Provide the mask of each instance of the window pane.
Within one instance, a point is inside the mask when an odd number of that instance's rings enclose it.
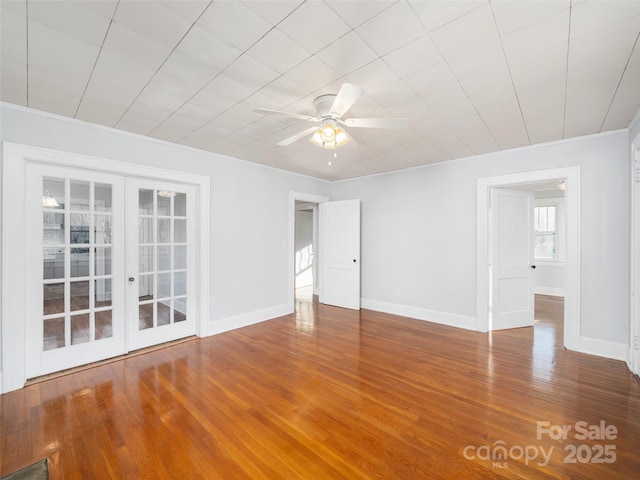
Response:
[[[146,301],[154,299],[154,278],[153,274],[149,275],[140,275],[138,280],[139,298],[140,301]]]
[[[94,305],[96,308],[101,307],[107,307],[112,305],[112,279],[99,279],[95,281],[94,297],[95,303]]]
[[[108,275],[112,275],[112,249],[109,247],[97,247],[93,250],[95,251],[95,256],[94,260],[95,264],[95,270],[94,274],[97,276]]]
[[[153,327],[153,316],[154,302],[149,304],[139,305],[139,318],[138,322],[139,326],[139,330],[149,329]]]
[[[158,218],[157,223],[158,228],[157,229],[158,234],[157,235],[157,243],[169,243],[171,240],[170,234],[170,230],[171,220],[167,219]]]
[[[64,264],[65,256],[63,248],[43,248],[43,279],[60,279],[64,278]]]
[[[70,244],[86,244],[90,243],[90,214],[70,214]]]
[[[538,231],[548,231],[547,228],[547,208],[545,207],[540,207],[539,220],[539,224]]]
[[[96,212],[112,212],[112,189],[111,185],[105,184],[100,184],[96,183],[94,186],[94,203],[95,207],[94,208]]]
[[[174,301],[174,323],[180,322],[186,320],[186,296],[181,298],[176,298]]]
[[[89,314],[81,314],[81,315],[70,316],[71,326],[71,345],[82,343],[86,343],[90,340],[89,321]]]
[[[82,281],[78,282],[74,282],[70,283],[71,307],[71,311],[73,311],[89,309],[89,281]]]
[[[65,309],[64,304],[64,299],[65,287],[64,283],[56,283],[54,284],[49,284],[43,285],[43,311],[44,315],[47,315],[59,313],[63,313]]]
[[[157,312],[158,316],[157,323],[158,326],[170,324],[170,316],[171,312],[170,301],[160,302],[157,305]]]
[[[556,229],[556,207],[554,206],[549,206],[547,209],[548,214],[547,217],[548,218],[547,222],[547,231],[555,231]]]
[[[45,351],[66,346],[65,345],[65,320],[63,316],[62,318],[48,319],[43,321],[43,350]]]
[[[186,243],[186,220],[180,219],[176,219],[174,222],[174,243]]]
[[[64,209],[65,201],[65,179],[44,177],[43,182],[43,207],[49,209]]]
[[[112,310],[107,310],[105,311],[95,312],[95,339],[98,340],[105,338],[109,338],[113,336],[112,321]]]
[[[158,298],[166,298],[171,296],[171,273],[167,273],[163,274],[158,274]]]
[[[154,213],[153,205],[154,191],[150,190],[140,189],[139,192],[139,213],[146,215],[153,215]]]
[[[535,234],[535,247],[534,254],[535,258],[542,259],[555,259],[556,255],[556,235],[552,233],[548,234]]]
[[[157,197],[157,215],[162,216],[170,216],[171,214],[170,206],[171,200],[172,192],[164,190],[159,190]]]
[[[185,246],[174,246],[174,269],[186,269],[187,247]]]
[[[63,245],[65,242],[65,222],[64,220],[65,216],[63,213],[43,212],[43,245]]]
[[[186,295],[186,272],[178,272],[174,274],[174,295],[179,296]]]
[[[171,246],[158,246],[158,270],[161,271],[171,270]]]
[[[186,193],[174,193],[174,216],[179,216],[186,217]]]
[[[89,211],[90,209],[89,196],[90,198],[90,186],[89,182],[75,180],[71,180],[70,185],[70,197],[71,209],[78,211]]]
[[[154,239],[153,218],[143,217],[139,219],[139,244],[147,244],[154,243]]]
[[[70,258],[70,277],[84,277],[89,276],[89,248],[72,248]]]
[[[112,215],[95,215],[95,237],[94,242],[99,245],[102,244],[112,244]]]
[[[154,271],[153,256],[154,247],[150,246],[144,247],[139,247],[139,257],[138,261],[139,267],[139,272],[141,273]]]

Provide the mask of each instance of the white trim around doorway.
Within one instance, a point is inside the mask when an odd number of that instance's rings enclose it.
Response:
[[[288,222],[289,226],[288,239],[288,268],[289,276],[287,299],[287,303],[288,313],[293,313],[295,308],[294,304],[295,300],[295,267],[294,263],[295,249],[295,221],[296,201],[307,202],[317,204],[323,203],[329,201],[329,197],[325,196],[291,191],[289,192],[288,213]],[[314,292],[317,288],[319,290],[322,279],[320,275],[316,277],[318,285],[314,284]],[[314,230],[314,242],[317,234]],[[320,271],[317,265],[316,271]]]
[[[477,180],[477,330],[485,332],[489,331],[489,310],[490,278],[489,251],[490,234],[489,221],[489,197],[491,188],[558,180],[563,179],[566,185],[565,196],[567,226],[566,235],[566,254],[565,263],[566,267],[564,321],[564,345],[568,350],[581,351],[580,326],[580,166],[541,171],[520,173],[502,176],[481,178]]]
[[[198,258],[196,276],[198,297],[196,307],[197,319],[196,334],[201,337],[211,334],[209,297],[210,287],[210,177],[137,164],[99,158],[7,142],[3,142],[2,161],[2,272],[0,329],[2,346],[0,394],[23,387],[27,379],[25,365],[26,335],[24,314],[26,253],[23,247],[25,239],[25,168],[28,163],[38,163],[99,171],[130,177],[147,178],[189,184],[196,188],[197,212],[196,254]]]

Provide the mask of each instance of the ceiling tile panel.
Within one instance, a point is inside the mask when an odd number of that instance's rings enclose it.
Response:
[[[288,37],[278,29],[275,28],[270,31],[247,51],[247,54],[280,73],[285,73],[295,66],[299,64],[311,55],[310,52]]]
[[[278,29],[291,38],[311,53],[317,52],[341,37],[351,29],[326,3],[319,1],[312,1],[306,2],[293,12],[278,25]]]
[[[239,1],[213,1],[199,19],[197,25],[201,27],[217,38],[239,49],[246,50],[268,32],[272,28],[272,25]]]
[[[357,32],[362,38],[378,55],[383,56],[403,46],[424,35],[426,31],[416,16],[412,8],[405,2],[398,2],[363,24],[356,29]]]
[[[244,1],[241,2],[272,25],[277,25],[282,21],[301,5],[304,1],[300,0],[252,0]]]
[[[346,75],[371,62],[379,57],[355,32],[350,32],[318,52],[316,56],[340,75]]]
[[[211,2],[211,0],[157,0],[157,3],[163,7],[172,11],[178,14],[191,23],[195,22],[208,6]]]
[[[574,5],[572,9],[571,22],[571,38],[574,39],[599,31],[603,29],[607,29],[618,24],[640,16],[640,2],[632,0],[631,1],[621,0],[599,1],[589,0]]]
[[[250,56],[245,54],[241,56],[225,69],[224,75],[238,82],[247,87],[251,94],[259,90],[262,86],[270,83],[280,76],[278,72]]]
[[[176,142],[185,137],[198,128],[201,124],[195,120],[176,114],[169,117],[148,134],[152,137],[172,142]]]
[[[556,0],[548,1],[526,0],[521,0],[516,2],[510,1],[503,1],[491,2],[491,4],[499,31],[501,36],[542,21],[564,10],[568,10],[570,6],[570,0]]]
[[[176,51],[209,66],[213,69],[221,71],[225,68],[244,52],[240,49],[235,47],[224,41],[217,38],[213,35],[197,25],[194,25],[176,47]]]
[[[82,40],[96,46],[101,46],[103,42],[110,23],[110,18],[98,14],[93,10],[84,8],[84,5],[73,2],[29,1],[29,18],[42,24]]]
[[[442,56],[428,34],[424,35],[382,57],[384,61],[399,77],[405,77],[442,61]]]
[[[422,22],[426,29],[430,32],[444,25],[448,24],[465,15],[477,9],[487,5],[488,1],[481,0],[461,1],[449,1],[445,0],[437,1],[410,0],[410,4]]]
[[[222,71],[214,64],[204,63],[194,59],[177,51],[173,51],[160,68],[160,72],[171,76],[179,81],[182,81],[203,86],[214,78]]]
[[[395,73],[380,59],[378,59],[345,76],[348,82],[354,83],[363,87],[368,95],[375,97],[377,91],[382,90],[383,86],[398,80],[399,76]]]
[[[187,32],[193,23],[174,11],[165,7],[161,2],[147,1],[119,1],[114,18],[115,22],[161,45],[173,48]]]
[[[112,23],[107,36],[103,45],[103,50],[114,52],[155,71],[162,65],[171,52],[172,48],[155,42],[140,34],[124,26],[114,22]]]
[[[489,4],[486,4],[432,31],[431,36],[433,40],[445,57],[456,55],[498,38],[498,34],[491,8]]]
[[[88,43],[33,21],[29,21],[29,49],[28,53],[29,71],[29,106],[37,108],[46,105],[55,105],[57,109],[56,114],[64,111],[66,115],[74,115],[90,76],[99,48]],[[56,99],[46,99],[46,95],[60,96]],[[34,94],[32,95],[31,86]]]
[[[567,34],[570,18],[570,11],[565,9],[541,21],[535,23],[502,36],[502,42],[505,53],[509,61],[523,60],[550,48],[559,45],[566,45],[567,41]]]
[[[301,86],[308,91],[315,91],[327,85],[341,77],[339,73],[336,72],[315,56],[311,56],[300,64],[285,74],[284,76],[293,82]]]
[[[354,0],[350,1],[334,0],[328,0],[327,3],[350,27],[356,28],[392,5],[398,0]]]

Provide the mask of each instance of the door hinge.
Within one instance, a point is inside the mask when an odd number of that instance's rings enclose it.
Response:
[[[634,336],[634,350],[639,350],[640,348],[640,337],[638,336]]]

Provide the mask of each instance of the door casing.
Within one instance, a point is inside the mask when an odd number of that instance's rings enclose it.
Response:
[[[520,173],[494,177],[478,178],[477,184],[477,330],[485,332],[489,331],[490,280],[489,251],[490,243],[489,210],[490,189],[496,187],[504,187],[564,179],[566,188],[565,193],[565,203],[567,224],[566,239],[566,272],[564,318],[564,345],[568,350],[580,351],[580,208],[580,166],[555,169]]]

